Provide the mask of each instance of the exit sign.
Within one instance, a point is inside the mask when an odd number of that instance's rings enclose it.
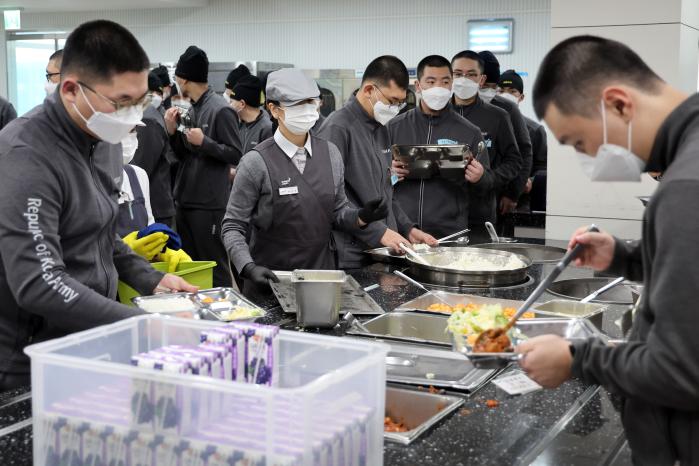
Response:
[[[20,10],[4,10],[4,26],[5,30],[17,30],[21,29]]]

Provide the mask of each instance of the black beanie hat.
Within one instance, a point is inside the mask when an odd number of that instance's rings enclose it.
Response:
[[[199,83],[204,83],[208,82],[208,72],[209,62],[206,53],[196,46],[189,46],[185,52],[180,57],[176,66],[175,75],[183,79]]]
[[[498,83],[500,76],[500,66],[498,60],[492,52],[488,51],[479,52],[479,56],[483,59],[484,63],[484,72],[487,76],[486,81],[488,83]]]
[[[243,64],[241,64],[230,72],[227,77],[225,83],[225,87],[228,89],[233,90],[236,84],[242,77],[246,76],[250,76],[251,74],[248,68]]]
[[[154,68],[152,72],[156,74],[156,76],[160,79],[162,87],[170,86],[172,85],[168,69],[165,65],[159,65],[158,67]]]
[[[258,77],[251,75],[241,77],[232,89],[231,98],[235,100],[242,100],[249,106],[254,107],[258,107],[263,103],[262,84],[261,80]]]
[[[497,85],[502,88],[507,87],[512,88],[518,90],[523,95],[523,81],[520,75],[515,72],[515,70],[508,70],[503,72]]]
[[[155,91],[162,92],[162,83],[160,78],[154,69],[148,73],[148,90],[152,92]]]

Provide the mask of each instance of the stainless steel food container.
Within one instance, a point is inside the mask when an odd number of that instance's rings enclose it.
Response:
[[[413,441],[437,423],[462,405],[464,400],[458,397],[389,387],[386,390],[385,415],[397,422],[403,422],[409,430],[405,432],[395,433],[384,432],[384,439],[406,445]]]
[[[350,328],[347,333],[363,337],[371,337],[410,343],[429,344],[449,347],[451,343],[449,334],[446,330],[447,324],[447,316],[414,312],[401,312],[395,311],[377,317],[363,323],[368,332]]]
[[[547,291],[553,295],[568,299],[579,300],[585,297],[614,280],[614,278],[607,278],[597,277],[595,278],[583,278],[560,280],[553,283],[548,287]],[[637,284],[625,282],[601,294],[591,301],[593,303],[616,304],[633,304],[638,298]]]
[[[294,286],[297,310],[297,322],[304,327],[333,327],[338,323],[342,292],[342,287],[347,279],[345,271],[327,270],[294,270],[291,275],[291,281]]]
[[[535,305],[531,309],[541,311],[558,316],[569,318],[587,319],[600,330],[602,327],[604,315],[604,311],[608,309],[607,305],[599,303],[582,303],[578,301],[558,299]]]
[[[423,264],[410,257],[406,257],[410,264],[410,271],[413,278],[422,283],[454,287],[487,287],[512,285],[526,282],[527,274],[532,262],[528,257],[504,251],[499,251],[469,247],[438,247],[419,255],[430,265]],[[522,267],[510,270],[486,271],[469,271],[446,268],[448,264],[459,258],[460,255],[476,256],[496,263],[500,261],[504,262],[514,255],[522,261]]]
[[[392,382],[424,387],[431,386],[453,390],[473,392],[488,382],[495,373],[494,371],[477,369],[461,355],[447,348],[436,348],[392,342],[390,345],[391,349],[386,358],[386,378],[388,382]]]

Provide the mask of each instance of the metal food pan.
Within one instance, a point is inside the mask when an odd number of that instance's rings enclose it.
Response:
[[[532,263],[530,259],[522,255],[515,254],[510,252],[481,249],[470,247],[438,247],[419,255],[429,264],[422,264],[412,257],[408,257],[412,277],[420,282],[438,285],[456,287],[487,287],[513,285],[525,282],[527,278],[527,273]],[[488,270],[471,271],[448,268],[449,264],[461,257],[477,257],[496,264],[503,263],[513,257],[517,258],[522,262],[522,266],[512,270]]]
[[[360,330],[351,328],[347,333],[358,336],[378,338],[411,343],[440,345],[446,347],[452,346],[449,334],[446,330],[447,324],[447,317],[443,315],[438,315],[423,313],[394,311],[374,318],[363,323],[368,333]]]
[[[556,296],[567,299],[580,300],[595,291],[614,280],[613,278],[598,278],[583,278],[560,280],[553,283],[548,287],[547,291]],[[625,282],[601,294],[591,301],[593,303],[616,304],[633,304],[638,297],[636,284]]]
[[[474,245],[471,247],[510,252],[526,256],[534,263],[556,263],[560,261],[567,251],[563,248],[538,244],[524,243],[487,243]]]
[[[384,438],[390,441],[408,445],[422,434],[462,405],[464,400],[458,397],[396,388],[386,387],[385,416],[389,417],[398,422],[403,422],[409,430],[405,432],[384,432]]]
[[[364,253],[370,256],[374,261],[378,262],[396,264],[405,264],[406,255],[402,254],[398,254],[393,251],[392,248],[386,247],[382,247],[364,251]]]
[[[131,299],[135,306],[146,312],[169,315],[176,317],[191,318],[200,318],[200,310],[201,306],[195,299],[193,293],[183,292],[179,292],[175,293],[164,293],[147,296],[138,296]],[[181,298],[186,298],[192,303],[194,310],[171,310],[165,309],[157,311],[153,311],[147,310],[144,304],[149,301],[156,300],[180,299]]]
[[[223,321],[251,321],[265,316],[266,312],[261,307],[250,301],[236,290],[228,287],[219,287],[204,290],[200,290],[192,296],[194,300],[201,308],[201,313],[203,318],[213,317],[213,319]],[[215,303],[226,302],[230,303],[230,310],[238,307],[242,307],[262,310],[262,314],[258,316],[249,317],[238,319],[225,319],[222,313],[229,309],[219,309]],[[206,303],[207,298],[215,301],[212,303]]]
[[[536,304],[531,309],[535,311],[543,311],[549,314],[569,318],[587,319],[598,328],[602,328],[604,313],[608,308],[608,305],[599,303],[583,303],[576,301],[560,299],[556,299],[544,303]]]
[[[422,312],[432,312],[442,315],[448,315],[450,314],[427,310],[430,305],[444,303],[453,306],[460,304],[467,304],[472,303],[478,305],[491,305],[498,304],[505,308],[509,307],[517,309],[524,303],[524,301],[485,297],[481,296],[466,294],[453,293],[441,291],[433,291],[422,295],[397,307],[395,311],[411,311],[418,310]],[[537,317],[551,317],[553,314],[542,309],[541,312],[537,312]],[[534,313],[538,310],[536,303],[531,309]]]
[[[482,386],[494,375],[495,371],[478,369],[460,355],[447,349],[437,349],[412,345],[392,343],[390,351],[386,357],[386,381],[421,386],[431,386],[471,392]]]

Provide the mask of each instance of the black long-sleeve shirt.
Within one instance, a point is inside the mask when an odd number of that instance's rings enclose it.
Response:
[[[495,106],[504,109],[510,116],[511,122],[521,157],[522,163],[519,174],[506,188],[501,194],[513,200],[517,200],[524,190],[527,181],[529,177],[532,164],[532,145],[524,118],[516,104],[500,97],[496,95],[490,103]]]
[[[242,156],[242,149],[239,134],[239,121],[236,113],[220,95],[209,89],[193,105],[191,110],[195,128],[201,128],[205,136],[201,146],[195,147],[188,143],[185,135],[178,131],[170,139],[174,153],[179,161],[179,166],[174,189],[175,200],[177,207],[190,209],[213,210],[225,210],[231,187],[229,168],[238,164]]]

